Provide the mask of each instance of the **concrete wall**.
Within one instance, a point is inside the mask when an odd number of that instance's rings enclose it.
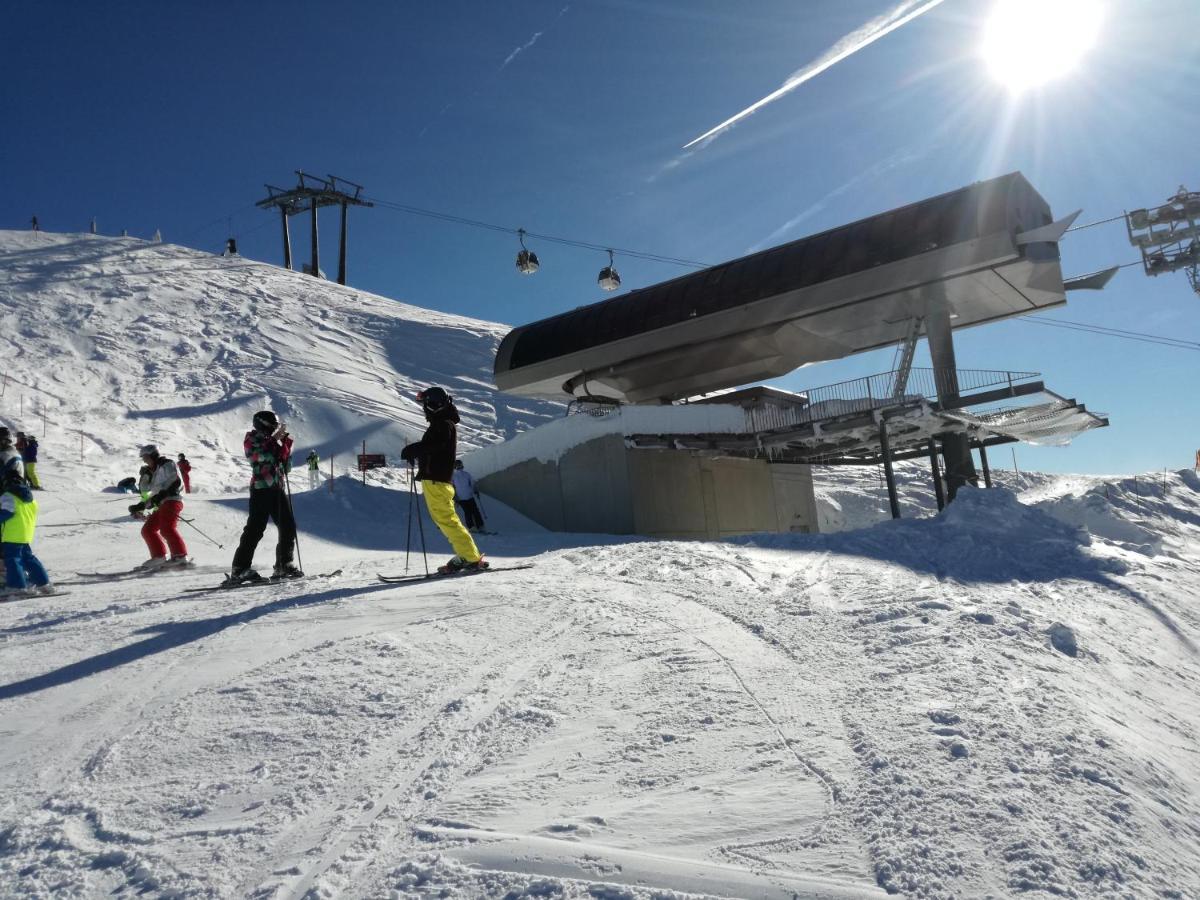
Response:
[[[811,466],[798,464],[772,464],[770,467],[777,514],[777,531],[782,532],[793,532],[818,533],[818,515],[813,484]]]
[[[817,531],[817,516],[810,469],[806,466],[770,465],[764,460],[706,456],[692,451],[627,449],[621,435],[606,435],[570,449],[556,462],[526,461],[479,479],[479,490],[507,504],[550,530],[589,533],[632,534],[678,539],[713,539],[754,532]]]

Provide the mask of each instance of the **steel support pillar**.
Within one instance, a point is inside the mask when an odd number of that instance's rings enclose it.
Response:
[[[348,205],[345,201],[341,203],[341,224],[340,241],[339,264],[337,280],[338,285],[346,285],[347,232],[348,210]]]
[[[926,315],[925,328],[933,367],[939,402],[947,404],[959,399],[959,388],[951,325],[948,306],[942,301],[931,306]],[[977,484],[978,478],[971,453],[969,437],[959,432],[947,432],[936,436],[941,442],[946,474],[947,502],[952,501],[956,495],[958,488],[967,483]]]
[[[979,446],[980,462],[986,488],[992,488],[992,482],[986,449],[986,445],[980,444]]]
[[[937,441],[931,438],[928,445],[929,451],[929,456],[937,504],[939,512],[945,509],[946,503],[946,499],[943,490],[942,479],[938,461],[937,446]]]
[[[319,277],[319,251],[318,228],[318,206],[314,197],[311,206],[311,274],[315,277]]]
[[[886,421],[881,419],[879,426],[879,436],[889,500],[891,515],[893,519],[900,519],[900,511],[887,431]]]
[[[279,207],[281,214],[284,257],[284,269],[292,270],[292,256],[288,215],[286,210],[282,205]]]

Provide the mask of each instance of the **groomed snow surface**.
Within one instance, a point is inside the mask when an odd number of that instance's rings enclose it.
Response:
[[[502,326],[442,316],[262,266],[142,242],[0,233],[0,303],[16,325],[6,332],[4,424],[29,426],[12,407],[14,384],[50,395],[37,551],[66,595],[0,602],[0,897],[594,897],[598,898],[765,897],[1194,897],[1200,894],[1200,480],[1191,469],[1136,479],[997,474],[996,490],[970,490],[936,516],[926,466],[900,466],[904,519],[890,522],[876,470],[817,470],[823,533],[684,543],[548,533],[485,497],[490,534],[479,541],[495,567],[532,561],[533,569],[396,585],[378,583],[376,572],[404,572],[422,572],[421,531],[434,566],[450,553],[427,519],[411,519],[409,488],[399,468],[309,491],[303,471],[292,476],[304,569],[332,576],[212,594],[186,590],[219,582],[245,519],[244,465],[237,456],[248,413],[265,400],[289,413],[301,442],[346,455],[365,432],[382,445],[420,427],[410,389],[436,379],[464,398],[465,438],[477,445],[562,413],[549,405],[522,404],[487,387],[487,366]],[[137,468],[136,445],[150,438],[190,452],[203,493],[189,497],[184,514],[222,549],[184,526],[196,569],[99,581],[76,574],[129,569],[146,556],[125,498],[102,489]],[[256,561],[269,568],[275,532],[269,529]],[[241,317],[258,315],[257,328],[236,332]],[[199,312],[175,319],[177,301]]]
[[[306,569],[338,576],[223,593],[185,593],[217,581],[229,557],[187,530],[198,570],[90,584],[72,573],[123,569],[143,558],[136,528],[110,494],[43,492],[38,552],[69,595],[1,603],[0,891],[4,896],[359,897],[397,896],[842,897],[897,891],[916,896],[1193,896],[1200,881],[1200,795],[1197,776],[1200,480],[1183,470],[1136,497],[1125,482],[1028,478],[1019,486],[1036,504],[1007,489],[968,491],[945,513],[822,535],[762,536],[721,543],[670,543],[547,534],[494,502],[486,506],[498,535],[480,538],[495,566],[530,560],[536,569],[397,586],[377,583],[374,573],[403,571],[409,493],[350,481],[295,496]],[[819,472],[827,516],[832,493],[876,516],[885,499],[867,473]],[[189,500],[196,526],[228,545],[241,528],[241,499]],[[905,467],[906,496],[921,498],[922,468]],[[1081,515],[1117,537],[1090,535],[1067,520]],[[433,561],[449,552],[423,521]]]

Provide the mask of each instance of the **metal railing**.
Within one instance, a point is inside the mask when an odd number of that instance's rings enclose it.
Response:
[[[782,410],[775,407],[747,411],[748,431],[762,432],[839,416],[873,411],[916,400],[934,400],[942,393],[951,392],[960,394],[991,388],[1013,386],[1040,378],[1040,373],[994,370],[915,368],[908,371],[907,383],[901,394],[896,389],[903,372],[895,370],[824,386],[800,392],[809,398],[805,407]]]

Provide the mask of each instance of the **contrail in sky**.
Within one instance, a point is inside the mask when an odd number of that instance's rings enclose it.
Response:
[[[764,106],[785,95],[854,53],[941,4],[945,0],[904,0],[892,11],[869,22],[842,38],[821,57],[791,75],[780,88],[686,144],[683,149],[687,149],[703,141],[713,138],[739,121],[749,116]]]
[[[532,37],[523,45],[518,46],[510,53],[497,70],[497,74],[505,69],[521,52],[532,47],[545,32],[545,30],[534,33]],[[563,7],[558,15],[549,27],[553,27],[571,7],[569,5]]]

